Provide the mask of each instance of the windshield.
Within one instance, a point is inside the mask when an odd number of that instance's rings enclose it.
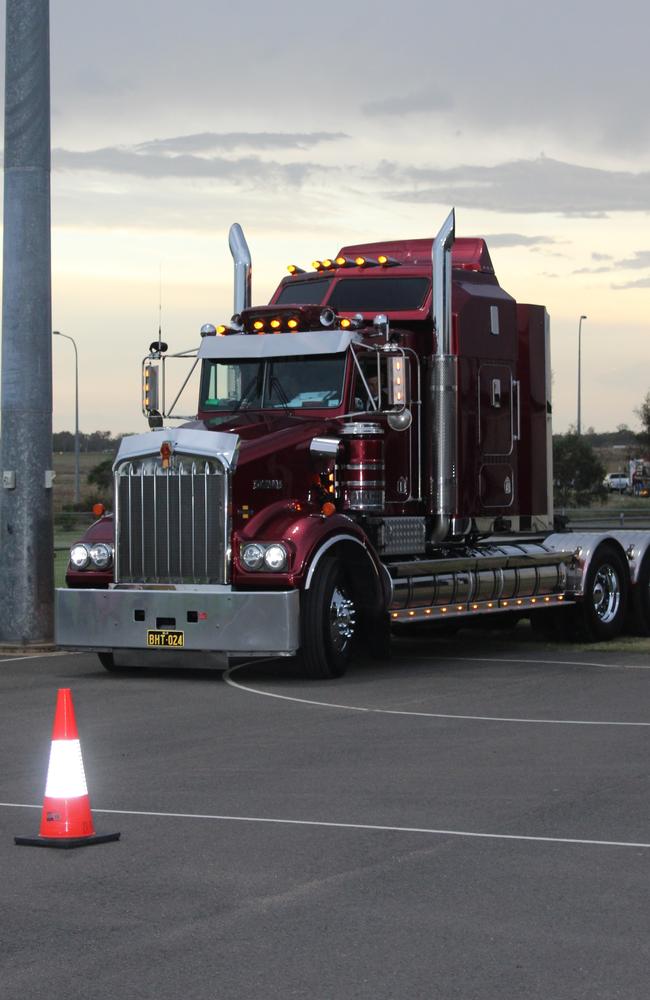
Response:
[[[244,360],[211,360],[204,362],[201,393],[201,410],[234,410],[249,409],[335,408],[342,404],[345,354],[304,357]]]
[[[332,282],[332,278],[320,278],[307,281],[291,281],[283,287],[277,299],[276,304],[302,305],[321,304]]]
[[[429,288],[429,279],[425,277],[385,277],[373,278],[356,277],[343,279],[337,282],[327,303],[335,311],[349,312],[356,311],[362,312],[415,310],[422,307]]]

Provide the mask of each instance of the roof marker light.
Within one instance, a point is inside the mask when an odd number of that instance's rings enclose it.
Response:
[[[318,260],[314,260],[312,263],[312,267],[315,271],[319,271],[323,269],[322,261]]]
[[[270,325],[272,329],[276,330],[280,328],[281,326],[281,321],[278,319],[274,319],[270,321]]]
[[[290,264],[287,268],[290,275],[301,274],[305,273],[304,269],[301,268],[294,264]]]
[[[355,263],[357,267],[366,268],[379,266],[378,261],[375,259],[359,256],[355,259]]]
[[[226,335],[228,329],[229,328],[222,324],[216,327],[216,333],[218,336],[222,336]]]
[[[352,321],[348,318],[344,318],[340,320],[340,327],[343,329],[347,329],[351,327]]]
[[[393,258],[389,257],[385,255],[379,255],[377,259],[380,266],[385,267],[392,267],[399,266],[399,261]]]
[[[292,318],[288,320],[287,325],[289,329],[294,330],[298,327],[298,322],[299,321],[294,318]]]
[[[325,259],[321,262],[322,264],[323,269],[331,269],[333,265],[333,263],[331,259]]]
[[[259,332],[263,331],[264,327],[264,325],[263,321],[259,320],[258,320],[253,323],[253,327],[255,331]]]

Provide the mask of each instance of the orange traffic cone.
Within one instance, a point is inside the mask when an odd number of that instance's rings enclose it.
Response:
[[[17,845],[69,848],[118,840],[120,833],[97,835],[94,829],[71,693],[70,689],[59,689],[58,693],[49,763],[39,836],[35,838],[14,837]]]

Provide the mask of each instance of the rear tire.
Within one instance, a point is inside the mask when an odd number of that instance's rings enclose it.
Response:
[[[606,641],[615,637],[622,631],[626,620],[628,589],[628,568],[622,555],[615,545],[605,542],[595,552],[585,580],[584,597],[576,607],[575,630],[575,638],[590,641]]]
[[[359,610],[349,576],[342,562],[335,558],[326,558],[318,566],[310,588],[303,592],[301,611],[301,649],[299,657],[306,676],[313,679],[330,679],[342,676],[347,667],[358,630]]]

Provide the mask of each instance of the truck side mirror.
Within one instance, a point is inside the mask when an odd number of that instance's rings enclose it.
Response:
[[[153,364],[151,360],[147,358],[143,363],[142,396],[142,408],[143,414],[147,417],[160,415],[159,394],[159,370],[158,366]]]
[[[395,409],[388,414],[388,424],[394,430],[407,430],[412,424],[412,415],[408,407],[410,400],[410,378],[408,358],[401,354],[387,357],[387,391],[389,405]]]
[[[408,360],[402,355],[394,355],[387,358],[387,383],[388,401],[390,406],[402,408],[406,406],[409,400],[409,381]]]

